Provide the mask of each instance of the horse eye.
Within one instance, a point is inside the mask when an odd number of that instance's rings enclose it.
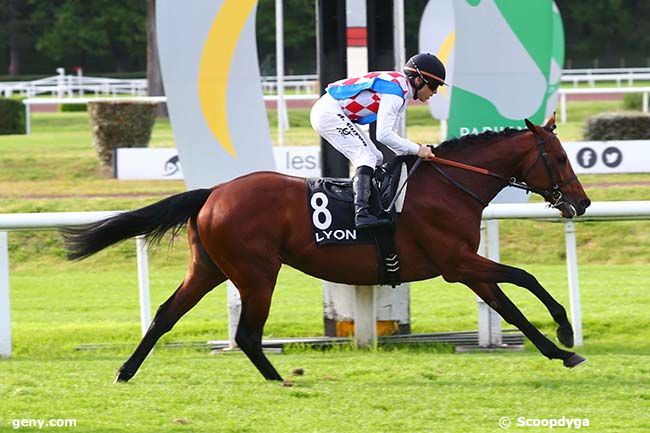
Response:
[[[567,160],[567,159],[566,155],[559,156],[561,157],[556,158],[557,162],[562,165],[566,164]]]

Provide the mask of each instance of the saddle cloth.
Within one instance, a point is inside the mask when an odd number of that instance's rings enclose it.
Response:
[[[398,158],[376,170],[369,204],[372,213],[391,220],[393,224],[369,230],[357,230],[354,223],[354,203],[351,179],[331,178],[307,178],[308,202],[316,245],[371,244],[376,245],[380,283],[395,286],[400,283],[399,269],[400,265],[395,243],[395,230],[398,213],[402,210],[407,188],[406,181],[408,172],[417,157],[406,156]],[[399,195],[393,207],[389,208],[395,196],[399,191]]]
[[[342,178],[311,178],[307,178],[308,203],[316,245],[345,244],[351,244],[355,243],[368,244],[376,243],[371,230],[356,230],[354,222],[354,203],[352,185],[352,179]],[[415,160],[415,157],[397,157],[390,163],[384,165],[376,170],[370,200],[371,212],[375,215],[388,216],[396,225],[396,214],[402,211],[407,185],[403,187],[393,209],[385,211],[406,179],[409,168]]]

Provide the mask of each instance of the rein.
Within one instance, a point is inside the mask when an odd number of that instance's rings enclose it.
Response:
[[[427,160],[432,163],[434,169],[456,187],[472,197],[485,207],[489,204],[475,193],[452,178],[436,164],[440,164],[462,169],[468,171],[498,179],[504,182],[508,186],[539,194],[545,199],[549,201],[550,205],[554,207],[560,206],[563,202],[563,195],[561,187],[577,180],[577,175],[563,182],[557,182],[551,168],[549,159],[546,151],[544,145],[549,139],[543,139],[535,134],[537,139],[538,157],[526,172],[523,181],[519,181],[514,177],[506,177],[493,172],[487,169],[455,161],[437,157]],[[552,190],[536,188],[526,184],[525,180],[540,159],[542,159],[552,185]]]

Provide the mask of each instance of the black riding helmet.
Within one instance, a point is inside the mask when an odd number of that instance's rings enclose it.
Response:
[[[448,85],[445,82],[446,72],[443,63],[434,55],[427,53],[420,53],[410,58],[402,69],[416,91],[416,94],[425,84],[433,90],[437,87],[443,85]],[[420,77],[422,81],[419,86],[415,86],[415,77]],[[415,93],[413,98],[416,99]]]

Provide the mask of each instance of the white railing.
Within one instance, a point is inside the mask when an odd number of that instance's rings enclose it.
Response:
[[[559,89],[560,101],[560,122],[565,124],[567,117],[567,100],[566,102],[567,95],[603,94],[640,93],[642,94],[642,111],[647,114],[648,110],[648,103],[650,91],[650,87],[620,87],[616,88],[587,88],[565,89]]]
[[[125,94],[134,95],[147,95],[147,79],[121,79],[61,74],[37,80],[26,81],[0,82],[0,95],[9,96],[16,93],[29,97],[47,93],[58,97],[71,96],[75,94],[82,96],[86,93],[92,93],[96,96]],[[624,81],[629,86],[633,85],[634,81],[650,80],[650,68],[602,68],[598,69],[564,69],[560,81],[573,84],[575,88],[580,82],[585,82],[593,86],[598,82],[615,82],[620,86]],[[305,74],[303,75],[284,75],[284,88],[300,94],[313,94],[319,92],[318,74]],[[260,78],[264,93],[277,93],[277,76],[264,76]]]
[[[25,105],[25,120],[26,134],[31,134],[31,106],[36,105],[49,105],[58,104],[62,105],[69,104],[84,104],[95,101],[131,101],[154,102],[166,103],[167,99],[165,96],[134,96],[136,97],[121,98],[97,97],[51,98],[31,98],[25,99],[21,102]]]
[[[307,75],[285,75],[283,78],[283,87],[286,91],[291,89],[297,93],[308,94],[318,93],[319,90],[318,85],[318,75],[314,74]],[[277,76],[263,76],[261,79],[262,88],[265,93],[277,93]]]
[[[49,105],[82,104],[94,101],[141,101],[167,103],[167,96],[136,96],[132,97],[113,98],[109,97],[81,97],[49,98],[29,98],[22,101],[25,106],[25,115],[26,133],[31,134],[31,106],[36,105]],[[284,95],[284,101],[314,101],[319,98],[317,94],[303,94],[301,95]],[[262,98],[266,101],[278,101],[278,95],[266,95]]]
[[[119,94],[133,95],[147,95],[147,83],[146,79],[120,79],[96,77],[90,77],[74,75],[58,75],[37,80],[26,82],[0,82],[0,95],[8,97],[15,93],[28,97],[32,97],[43,94],[49,94],[61,98],[66,96],[71,97],[75,95],[83,96],[86,93],[92,93],[96,96],[101,95],[110,95],[115,96]]]
[[[9,292],[9,264],[7,231],[24,230],[51,230],[69,226],[91,223],[115,214],[120,211],[102,212],[36,213],[0,214],[0,357],[9,357],[11,353],[11,330]],[[582,221],[609,220],[650,219],[650,201],[624,201],[620,202],[594,202],[584,215],[574,220],[563,220],[565,225],[567,268],[569,283],[571,317],[574,329],[576,345],[582,345],[582,326],[575,232],[575,224]],[[557,211],[540,204],[494,204],[487,207],[482,214],[488,230],[497,235],[488,235],[487,240],[488,257],[498,261],[498,227],[494,225],[498,219],[543,219],[555,221],[562,221]],[[136,240],[138,259],[138,274],[140,293],[141,326],[143,335],[149,325],[151,317],[149,295],[148,262],[146,244],[141,237]],[[483,321],[479,305],[479,339],[490,344],[498,344],[500,337],[500,322],[497,329],[494,321]],[[233,324],[239,317],[231,317],[236,309],[229,313],[229,319]],[[368,336],[355,336],[361,340]]]
[[[0,82],[0,96],[10,97],[15,94],[31,97],[44,94],[49,94],[59,98],[77,96],[84,96],[87,92],[98,96],[102,95],[106,96],[110,95],[114,96],[124,94],[135,96],[145,96],[147,92],[147,79],[121,79],[61,74],[32,81],[14,81]],[[318,75],[312,74],[310,75],[290,75],[284,77],[283,86],[285,90],[292,90],[299,94],[318,93]],[[264,93],[277,93],[277,76],[265,76],[260,80]]]
[[[10,290],[9,273],[8,238],[7,231],[36,230],[53,230],[66,227],[91,223],[117,214],[121,211],[106,211],[102,212],[73,212],[51,213],[28,213],[0,214],[0,357],[10,357],[12,350],[9,294]],[[140,310],[142,336],[146,333],[151,320],[148,259],[146,242],[143,237],[136,237],[136,245],[138,272]]]
[[[650,68],[642,68],[609,68],[587,69],[567,69],[563,70],[561,82],[572,82],[575,88],[579,82],[587,82],[593,87],[597,81],[606,82],[615,82],[620,86],[622,82],[626,81],[630,87],[637,80],[650,80]]]

